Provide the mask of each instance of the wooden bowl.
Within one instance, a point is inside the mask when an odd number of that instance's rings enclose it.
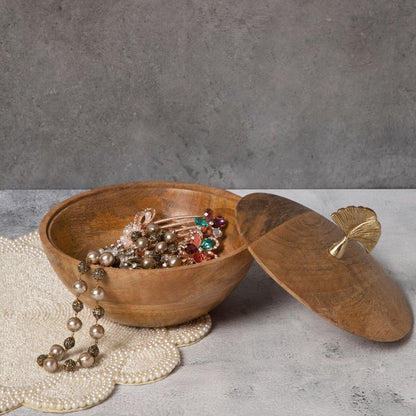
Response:
[[[77,266],[89,250],[98,248],[115,241],[120,237],[125,225],[131,222],[136,212],[149,207],[156,208],[158,218],[180,215],[201,215],[207,207],[213,208],[215,214],[224,216],[228,223],[223,241],[223,250],[217,259],[193,265],[165,269],[137,270],[106,268],[107,276],[100,284],[107,295],[102,303],[107,317],[123,324],[146,327],[158,327],[179,324],[201,316],[219,305],[236,287],[248,271],[252,258],[238,232],[235,221],[235,208],[241,197],[223,190],[200,185],[174,182],[143,182],[109,186],[89,191],[67,199],[50,210],[42,220],[39,233],[46,254],[57,275],[72,292],[72,283],[78,279]],[[95,304],[87,292],[79,298],[92,308]],[[93,286],[92,278],[86,278],[88,286]]]

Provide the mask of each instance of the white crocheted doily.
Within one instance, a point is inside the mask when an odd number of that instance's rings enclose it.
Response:
[[[48,351],[52,344],[62,342],[67,336],[66,322],[71,313],[72,295],[59,280],[49,263],[41,247],[38,234],[33,233],[14,240],[0,238],[0,414],[22,405],[45,411],[72,411],[96,405],[108,397],[116,384],[142,384],[157,381],[169,375],[180,361],[179,347],[194,343],[204,337],[212,327],[209,314],[180,326],[157,329],[138,328],[121,325],[103,318],[102,323],[107,334],[100,342],[100,358],[93,368],[81,368],[73,373],[62,372],[50,374],[36,364],[37,355]],[[92,343],[87,331],[79,331],[76,338],[77,345],[71,351],[75,357]],[[86,329],[95,322],[89,311],[82,311],[82,318]]]

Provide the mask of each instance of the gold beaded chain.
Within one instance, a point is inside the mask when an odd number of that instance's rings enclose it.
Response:
[[[106,274],[103,268],[98,268],[93,271],[92,276],[95,281],[95,288],[91,289],[90,296],[97,302],[92,312],[96,322],[91,327],[89,331],[90,336],[95,340],[94,344],[90,346],[86,352],[82,352],[76,362],[72,359],[68,359],[62,364],[58,364],[64,357],[65,353],[75,346],[75,333],[81,329],[82,323],[78,316],[79,312],[84,308],[83,302],[79,299],[79,295],[85,293],[87,289],[87,283],[81,278],[90,271],[90,263],[97,264],[99,259],[92,258],[93,256],[89,253],[86,259],[78,264],[78,280],[74,282],[73,289],[77,295],[75,301],[71,304],[74,311],[74,316],[67,321],[67,328],[71,331],[71,335],[64,340],[63,347],[58,344],[52,345],[48,354],[42,354],[36,358],[38,365],[43,367],[46,371],[52,373],[62,369],[68,372],[73,372],[76,368],[78,363],[82,367],[87,368],[93,365],[99,353],[98,342],[104,335],[104,328],[97,322],[103,317],[105,312],[103,307],[99,303],[104,297],[104,291],[99,285],[99,281],[103,280]]]

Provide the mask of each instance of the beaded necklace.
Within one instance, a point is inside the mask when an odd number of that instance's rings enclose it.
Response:
[[[71,335],[64,340],[63,345],[55,344],[51,347],[48,355],[44,354],[40,355],[37,359],[37,363],[41,366],[48,372],[52,373],[60,369],[71,372],[76,369],[77,364],[85,368],[91,367],[99,354],[98,342],[104,335],[104,327],[98,323],[105,313],[104,309],[99,303],[104,297],[104,291],[99,285],[99,281],[103,280],[105,276],[105,270],[102,268],[98,268],[93,271],[92,276],[95,281],[95,287],[91,290],[90,295],[96,302],[96,304],[92,311],[96,323],[90,327],[89,334],[94,339],[94,344],[90,346],[86,352],[82,352],[76,361],[69,359],[65,360],[63,364],[59,364],[66,352],[75,346],[75,332],[78,332],[82,326],[82,322],[78,316],[84,307],[83,302],[77,297],[87,291],[87,283],[81,278],[90,271],[90,263],[95,263],[91,255],[87,255],[86,259],[78,264],[78,269],[79,275],[78,280],[74,282],[73,289],[77,296],[72,305],[74,316],[67,321],[67,328],[71,331]]]

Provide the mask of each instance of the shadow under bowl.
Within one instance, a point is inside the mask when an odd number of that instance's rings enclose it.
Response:
[[[77,266],[89,251],[118,240],[125,226],[132,220],[136,212],[151,207],[157,210],[156,219],[181,215],[201,215],[207,207],[212,208],[215,214],[223,216],[228,221],[219,258],[198,264],[164,269],[140,269],[132,270],[107,267],[105,279],[99,283],[107,294],[101,303],[108,318],[124,324],[146,327],[159,327],[179,324],[196,318],[210,311],[226,299],[237,286],[248,271],[252,258],[238,232],[235,220],[235,209],[240,197],[227,191],[202,185],[172,182],[138,182],[105,187],[82,193],[66,200],[51,209],[42,220],[39,231],[41,241],[49,261],[62,282],[72,291],[72,285],[79,275]],[[95,303],[88,291],[79,298],[90,307],[94,307]],[[89,276],[86,280],[89,287],[95,286],[95,282]],[[91,265],[92,270],[100,266]]]

